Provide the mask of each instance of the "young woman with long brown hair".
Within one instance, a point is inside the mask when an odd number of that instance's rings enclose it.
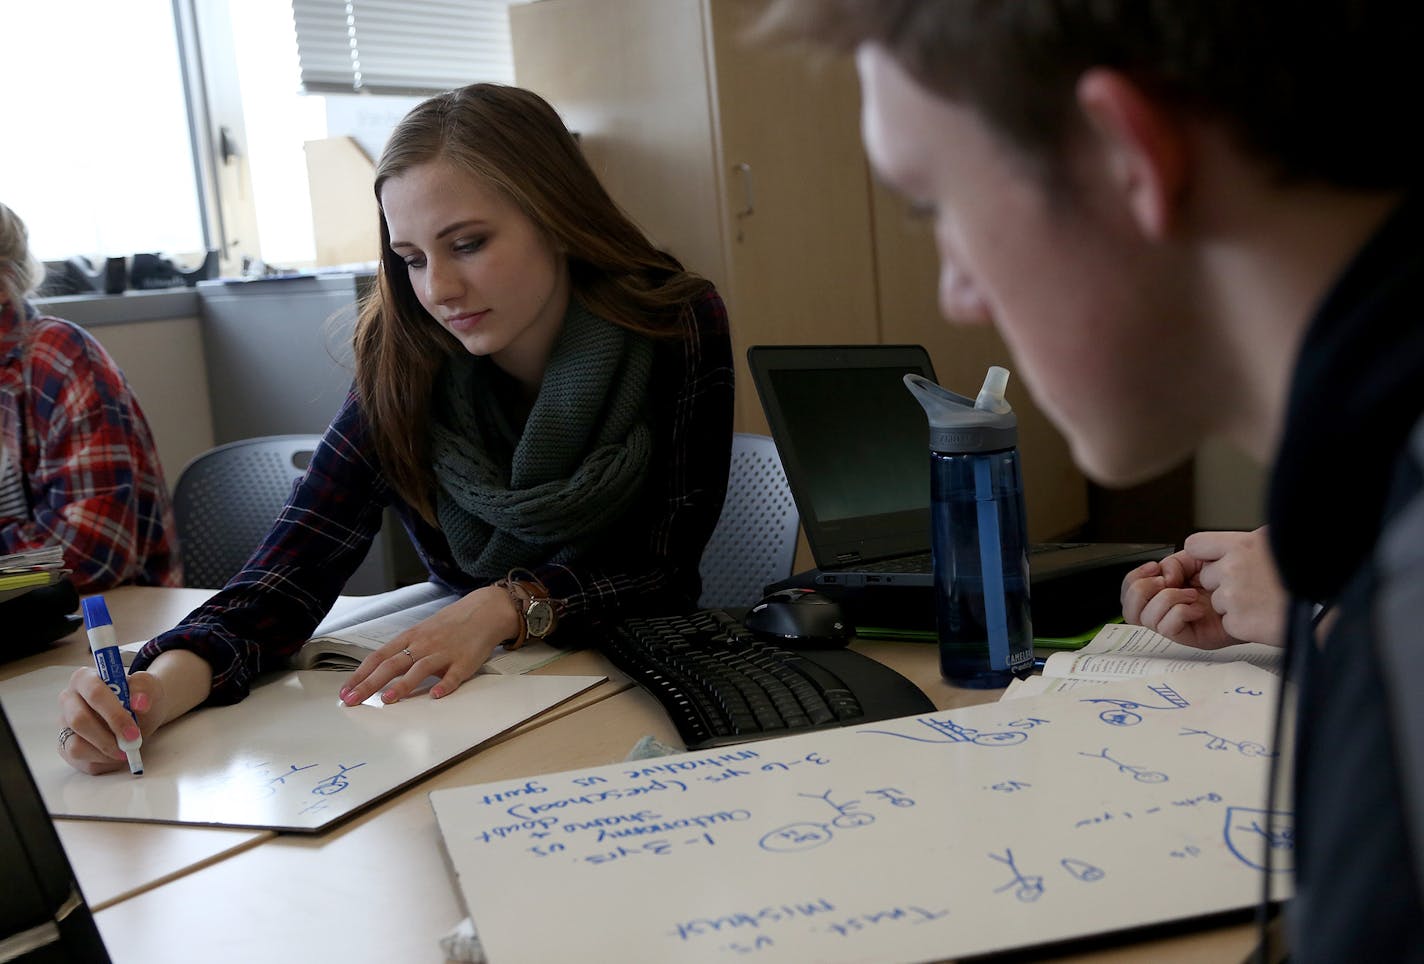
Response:
[[[134,663],[129,691],[146,734],[198,704],[241,700],[257,673],[281,667],[323,617],[367,550],[387,505],[393,503],[433,579],[463,597],[380,648],[358,668],[341,692],[349,705],[377,694],[398,701],[433,674],[432,698],[446,696],[477,671],[498,645],[518,646],[530,635],[577,638],[588,622],[641,610],[692,608],[699,593],[699,559],[722,507],[730,456],[733,380],[725,311],[712,286],[654,247],[606,194],[555,111],[538,96],[518,88],[481,84],[440,95],[417,106],[394,130],[378,164],[374,187],[381,210],[381,263],[376,285],[363,305],[355,334],[356,383],[269,536],[237,577],[177,627],[149,642]],[[60,699],[65,723],[75,731],[61,752],[72,765],[89,773],[114,768],[124,760],[113,736],[132,722],[92,671],[80,670]]]

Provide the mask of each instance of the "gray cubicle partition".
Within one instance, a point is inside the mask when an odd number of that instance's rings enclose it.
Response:
[[[350,337],[354,322],[358,278],[352,274],[236,282],[205,282],[198,284],[206,365],[217,445],[255,436],[282,434],[321,434],[344,399],[352,380]]]
[[[232,282],[214,281],[198,283],[205,359],[216,445],[256,436],[287,434],[322,434],[347,394],[353,378],[350,343],[358,294],[370,280],[370,275],[334,274]],[[423,570],[393,514],[389,513],[372,552],[346,586],[347,593],[368,594],[425,578]]]

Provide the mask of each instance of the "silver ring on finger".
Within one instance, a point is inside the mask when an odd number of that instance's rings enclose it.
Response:
[[[410,649],[408,648],[403,648],[400,652],[407,656],[410,659],[412,667],[416,661],[416,658]]]
[[[66,726],[61,729],[58,735],[58,747],[60,752],[63,753],[68,739],[74,736],[76,731],[72,727]]]

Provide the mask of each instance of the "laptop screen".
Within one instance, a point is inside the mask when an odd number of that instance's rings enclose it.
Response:
[[[805,470],[808,497],[820,522],[830,523],[852,518],[917,509],[925,506],[929,483],[928,460],[925,449],[925,416],[900,379],[904,372],[897,369],[861,368],[853,369],[783,369],[769,373],[801,466]],[[848,402],[841,411],[840,400]]]
[[[747,352],[753,375],[817,565],[823,568],[929,550],[929,465],[927,417],[902,382],[904,374],[915,373],[934,379],[929,355],[920,346],[866,345],[858,346],[755,346]]]

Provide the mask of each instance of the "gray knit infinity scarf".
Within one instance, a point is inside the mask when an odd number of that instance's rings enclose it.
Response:
[[[500,377],[491,360],[462,353],[448,360],[433,386],[431,439],[437,488],[437,516],[458,565],[472,578],[503,578],[511,568],[572,560],[629,508],[640,491],[651,455],[651,432],[645,412],[653,349],[648,338],[601,319],[572,298],[535,402],[521,432],[509,418],[494,389],[494,379]]]

